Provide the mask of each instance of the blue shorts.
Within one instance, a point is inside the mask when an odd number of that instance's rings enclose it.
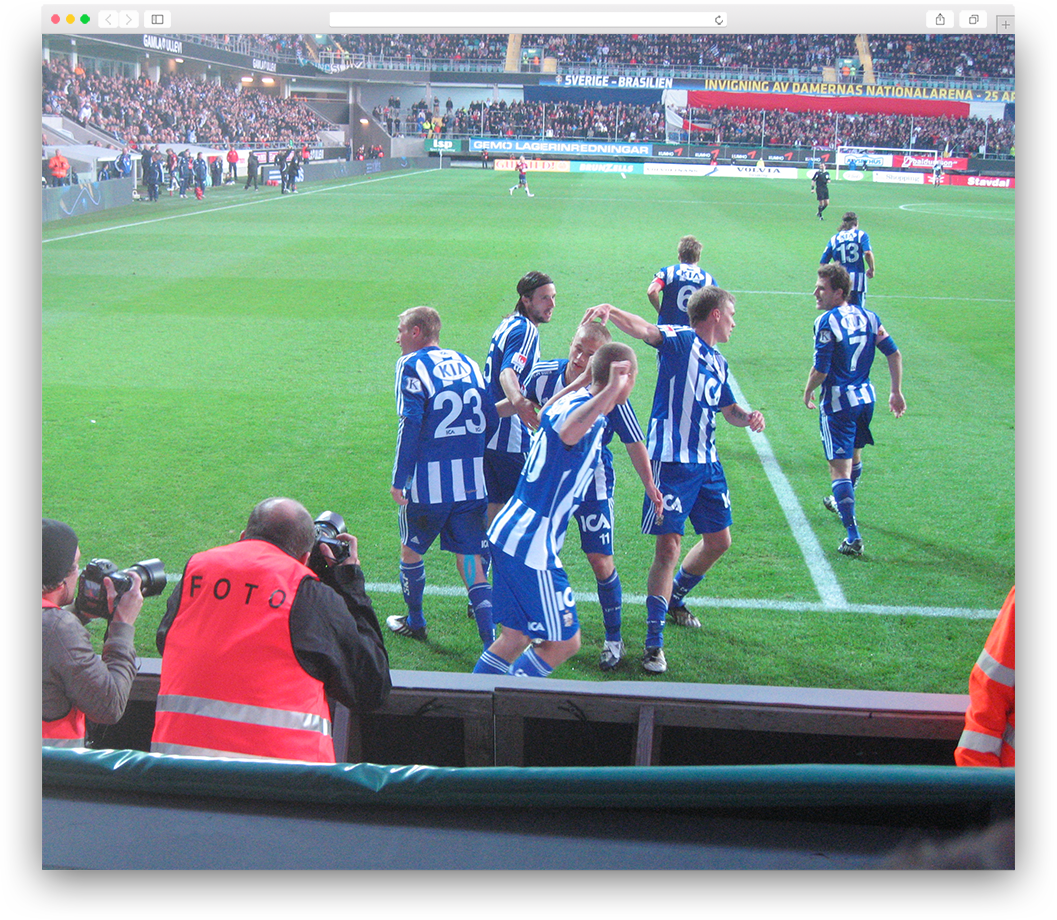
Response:
[[[854,451],[874,442],[870,428],[875,403],[868,403],[830,414],[820,412],[820,432],[825,454],[827,460],[842,459],[852,459]]]
[[[654,482],[663,495],[664,507],[663,519],[657,521],[653,504],[647,496],[643,498],[642,533],[652,535],[674,533],[683,534],[688,517],[697,535],[717,533],[731,526],[732,520],[729,491],[720,463],[685,463],[662,461],[653,461]]]
[[[505,504],[514,494],[527,455],[523,453],[513,453],[486,449],[484,453],[484,466],[487,501],[491,504]]]
[[[401,544],[423,556],[439,535],[441,550],[462,555],[480,555],[487,544],[486,527],[486,513],[487,503],[483,498],[459,502],[438,504],[426,504],[410,502],[399,509],[399,528]]]
[[[581,549],[585,553],[613,556],[614,552],[613,547],[613,499],[602,500],[593,498],[586,499],[578,506],[573,515],[579,528]]]
[[[531,638],[557,641],[571,639],[580,630],[574,598],[564,569],[535,570],[498,549],[492,547],[492,598],[494,623],[516,630]]]

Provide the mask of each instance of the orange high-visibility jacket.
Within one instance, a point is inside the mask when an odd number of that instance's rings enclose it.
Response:
[[[969,682],[970,703],[966,713],[965,727],[955,751],[955,763],[960,766],[1015,767],[1015,584],[1009,594],[986,641],[985,646],[971,672]]]

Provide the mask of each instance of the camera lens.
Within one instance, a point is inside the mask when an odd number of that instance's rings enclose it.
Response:
[[[142,561],[129,567],[126,571],[138,574],[141,580],[141,592],[144,597],[156,596],[164,590],[167,582],[163,564],[159,558]]]

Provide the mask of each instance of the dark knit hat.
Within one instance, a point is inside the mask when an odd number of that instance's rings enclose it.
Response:
[[[57,520],[42,518],[42,586],[49,587],[58,584],[68,575],[74,563],[78,542],[77,536],[71,527]]]

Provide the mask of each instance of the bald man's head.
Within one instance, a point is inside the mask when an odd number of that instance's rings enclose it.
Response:
[[[274,497],[261,502],[252,510],[242,539],[259,539],[273,543],[289,555],[299,558],[311,551],[315,540],[314,521],[307,509],[297,501],[288,498]]]

